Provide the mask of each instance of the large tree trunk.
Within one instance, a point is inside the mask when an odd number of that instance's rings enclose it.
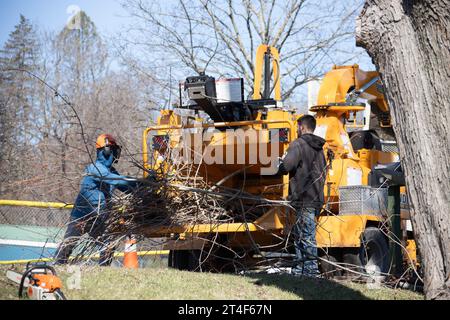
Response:
[[[412,209],[412,220],[415,236],[421,255],[423,265],[426,299],[450,299],[450,176],[449,133],[450,111],[450,0],[367,0],[357,22],[357,44],[366,49],[381,74],[401,155],[402,166],[405,172],[409,198]]]

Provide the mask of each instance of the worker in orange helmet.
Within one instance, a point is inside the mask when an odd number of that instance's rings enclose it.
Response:
[[[134,188],[138,185],[135,179],[120,175],[112,165],[118,162],[121,154],[121,148],[116,142],[115,138],[108,134],[101,134],[96,141],[97,158],[95,162],[88,165],[85,170],[85,175],[82,180],[80,190],[75,202],[74,207],[71,212],[70,221],[64,237],[64,241],[60,245],[56,253],[55,260],[55,264],[66,264],[70,255],[77,244],[79,238],[83,233],[87,233],[101,243],[100,265],[110,265],[112,260],[113,250],[108,247],[108,243],[104,241],[99,241],[104,231],[107,214],[104,210],[107,202],[116,188],[121,191],[126,192]],[[85,230],[87,225],[89,230]]]

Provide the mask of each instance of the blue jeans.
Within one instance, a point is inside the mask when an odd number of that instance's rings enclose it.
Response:
[[[300,274],[310,276],[314,276],[319,274],[317,258],[316,233],[316,222],[315,218],[319,214],[319,210],[314,208],[298,208],[296,211],[296,222],[293,229],[294,241],[296,256],[296,264],[292,270],[292,274]]]
[[[94,214],[90,214],[82,218],[71,217],[70,221],[66,230],[63,241],[57,250],[54,259],[56,264],[67,264],[69,256],[77,245],[79,240],[83,233],[89,234],[98,244],[101,248],[99,265],[106,266],[110,265],[112,261],[114,250],[108,246],[108,243],[102,239],[102,237],[105,227],[104,222],[106,219],[106,214],[97,215],[95,212]]]

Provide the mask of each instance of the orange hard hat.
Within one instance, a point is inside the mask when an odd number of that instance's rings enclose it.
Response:
[[[100,149],[105,147],[108,146],[117,146],[117,144],[115,138],[109,134],[102,134],[97,138],[96,143],[96,149]]]

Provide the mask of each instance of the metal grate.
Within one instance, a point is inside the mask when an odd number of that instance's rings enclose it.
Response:
[[[339,215],[363,215],[377,215],[379,216],[386,215],[387,211],[387,188],[375,188],[368,186],[347,186],[339,188],[340,197],[339,204]]]
[[[399,152],[398,147],[396,143],[397,142],[391,141],[382,141],[381,144],[381,151],[386,152],[400,153]]]

